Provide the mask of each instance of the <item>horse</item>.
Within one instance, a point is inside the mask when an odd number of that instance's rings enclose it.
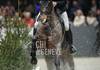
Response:
[[[37,29],[34,30],[35,34],[33,38],[35,38],[37,39],[33,40],[33,45],[35,42],[35,48],[32,48],[33,50],[32,49],[33,53],[33,59],[35,58],[36,61],[35,62],[37,65],[36,51],[38,51],[38,49],[45,49],[50,50],[54,49],[55,51],[54,55],[50,54],[45,55],[44,53],[44,55],[47,65],[48,70],[74,70],[74,63],[72,55],[70,55],[69,45],[70,46],[67,42],[66,43],[64,31],[63,27],[65,27],[61,24],[61,20],[60,22],[59,18],[55,12],[52,0],[45,2],[42,3],[42,7],[40,12],[38,16],[37,23],[38,21],[37,26],[33,27]],[[45,19],[41,20],[40,18],[42,15],[46,15],[48,17]],[[45,42],[45,47],[44,45],[41,47],[42,46],[38,47],[39,46],[41,41]],[[59,53],[55,53],[58,51],[59,51]]]

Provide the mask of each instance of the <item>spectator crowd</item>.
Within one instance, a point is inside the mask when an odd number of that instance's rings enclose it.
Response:
[[[68,3],[68,11],[67,9],[70,20],[74,22],[74,25],[79,25],[85,22],[85,23],[89,24],[93,24],[95,21],[95,23],[99,23],[100,25],[100,0],[69,0]]]
[[[67,2],[67,9],[66,9],[68,13],[70,21],[73,21],[73,24],[76,26],[78,26],[84,23],[84,22],[88,24],[86,25],[90,24],[94,24],[92,23],[96,22],[100,24],[100,0],[66,0]],[[4,17],[8,17],[8,16],[12,17],[16,15],[21,17],[22,19],[23,17],[28,26],[29,26],[29,23],[31,27],[34,23],[36,21],[34,20],[33,20],[39,11],[40,8],[38,0],[34,2],[29,2],[26,0],[25,1],[21,0],[24,2],[20,2],[20,3],[18,8],[20,9],[16,9],[14,5],[13,5],[11,1],[7,1],[5,5],[0,5],[0,23],[3,18],[4,20]]]
[[[70,21],[72,21],[75,26],[79,26],[84,23],[87,23],[89,26],[89,24],[93,24],[95,22],[100,24],[100,0],[66,0],[67,2],[67,9],[66,9],[68,13]],[[38,11],[39,8],[39,1],[37,0],[38,1],[34,0],[28,0],[30,1],[25,0],[25,1],[21,0],[23,1],[18,4],[19,6],[16,10],[16,8],[12,3],[11,1],[6,1],[8,2],[4,5],[0,5],[0,20],[4,18],[3,17],[7,16],[11,16],[12,17],[16,15],[17,12],[17,16],[19,14],[20,16],[26,18],[25,12],[29,12],[31,13],[27,15],[31,15],[27,18],[33,18],[37,15],[37,11]],[[26,22],[34,22],[32,19],[30,20],[26,19]],[[34,8],[38,8],[37,10]],[[24,11],[24,15],[23,13]],[[32,23],[31,24],[32,26]]]

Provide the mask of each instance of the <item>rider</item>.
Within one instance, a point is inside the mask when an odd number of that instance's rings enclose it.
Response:
[[[66,36],[66,40],[71,46],[70,46],[70,51],[71,53],[75,53],[76,52],[76,48],[73,46],[73,38],[72,38],[72,33],[70,28],[70,24],[69,24],[68,16],[66,11],[66,0],[59,1],[59,0],[51,0],[54,1],[57,4],[55,5],[55,9],[59,9],[61,12],[60,12],[60,16],[63,19],[64,25],[65,26],[65,36]],[[37,59],[36,59],[36,46],[34,44],[36,40],[33,39],[33,45],[32,45],[32,48],[34,50],[34,52],[31,52],[31,55],[33,58],[32,58],[32,63],[34,63],[35,60],[35,63],[37,63]],[[39,10],[40,8],[36,8],[36,11],[38,9]],[[39,11],[37,11],[39,13]],[[55,11],[56,13],[57,11]],[[42,0],[43,1],[43,0]],[[39,4],[38,4],[39,5]],[[39,6],[38,6],[39,7]],[[57,15],[58,15],[58,14]]]
[[[65,33],[66,41],[69,43],[70,47],[70,51],[71,53],[75,53],[76,51],[76,49],[73,45],[73,40],[72,33],[69,22],[67,13],[66,9],[67,10],[66,6],[67,2],[66,0],[60,0],[62,1],[58,0],[52,0],[54,5],[56,6],[54,6],[55,12],[62,20],[63,20],[65,29]],[[57,13],[57,9],[61,10],[60,11],[60,14]],[[43,1],[45,0],[41,0],[39,1]],[[51,0],[46,0],[49,1]],[[37,7],[36,10],[38,9]],[[39,12],[39,11],[38,10],[38,12]]]
[[[65,28],[65,34],[67,42],[71,45],[70,47],[70,51],[71,53],[75,53],[76,51],[76,49],[73,45],[73,40],[72,33],[69,22],[67,13],[66,8],[67,10],[66,5],[67,4],[66,0],[60,0],[62,1],[58,0],[52,0],[53,2],[54,5],[55,3],[55,9],[56,11],[54,12],[57,12],[56,8],[57,9],[61,10],[60,11],[60,18],[63,20]]]

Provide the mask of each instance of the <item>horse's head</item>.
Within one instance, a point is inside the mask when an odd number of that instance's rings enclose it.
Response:
[[[40,1],[41,8],[39,14],[37,16],[36,20],[41,26],[41,23],[51,23],[48,21],[50,21],[53,11],[53,7],[52,0],[42,0],[44,1]],[[39,28],[39,27],[38,26],[38,28]]]
[[[47,15],[52,13],[53,7],[52,0],[42,0],[44,1],[40,1],[41,7],[41,12],[47,14]]]

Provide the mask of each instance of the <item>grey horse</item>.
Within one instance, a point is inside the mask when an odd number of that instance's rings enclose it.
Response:
[[[65,39],[64,28],[63,24],[60,23],[62,23],[59,19],[59,18],[56,14],[54,10],[54,6],[53,5],[52,0],[51,0],[47,2],[43,2],[42,5],[42,7],[40,12],[38,16],[37,22],[38,22],[35,27],[36,28],[36,32],[34,37],[37,39],[38,43],[36,44],[36,48],[38,47],[40,51],[41,49],[50,50],[54,50],[52,51],[56,53],[53,54],[49,54],[49,53],[46,55],[44,53],[44,55],[47,65],[48,70],[74,70],[74,63],[72,55],[70,55],[69,46]],[[43,41],[47,43],[45,43],[45,46],[41,47],[43,48],[37,46],[41,45],[39,43],[39,41]],[[48,17],[45,19],[41,20],[40,17],[41,16],[43,15],[45,15]],[[49,52],[51,51],[47,51]],[[37,50],[38,52],[38,49]]]

